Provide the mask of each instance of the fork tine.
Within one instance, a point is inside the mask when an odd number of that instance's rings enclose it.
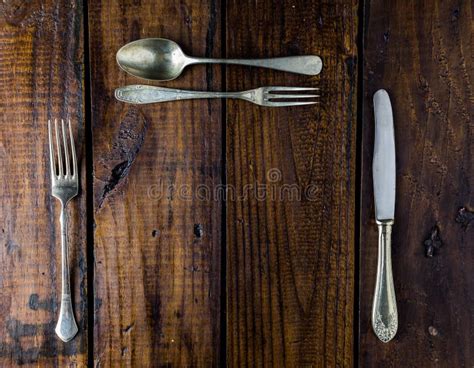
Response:
[[[273,87],[269,87],[268,90],[270,92],[274,92],[293,91],[318,91],[321,89],[318,87],[296,87],[276,86],[271,86]]]
[[[266,102],[265,106],[278,107],[292,106],[309,105],[316,104],[320,103],[318,101],[306,102],[282,102],[266,101]]]
[[[51,122],[52,121],[48,120],[48,131],[49,141],[50,161],[51,176],[56,176],[56,171],[55,167],[56,167],[55,163],[54,150],[54,146],[51,128]]]
[[[70,136],[71,152],[72,163],[72,167],[73,173],[71,173],[72,176],[76,176],[77,174],[77,163],[75,147],[73,135],[71,127],[71,123],[69,119],[68,122]]]
[[[58,128],[57,119],[55,119],[55,128],[56,142],[58,153],[58,174],[59,176],[63,176],[63,170],[62,151],[60,141],[59,132]]]
[[[69,156],[68,143],[66,137],[66,130],[65,128],[64,119],[61,119],[61,126],[63,142],[64,149],[65,167],[65,175],[67,176],[72,175],[71,169],[69,163]]]
[[[279,99],[283,99],[302,98],[300,99],[307,98],[316,98],[320,97],[320,95],[300,94],[268,94],[265,96],[267,100]]]

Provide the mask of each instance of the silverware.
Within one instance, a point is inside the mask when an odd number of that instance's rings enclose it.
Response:
[[[60,201],[61,205],[61,213],[60,217],[61,231],[62,291],[59,318],[56,326],[55,331],[59,338],[65,342],[69,341],[75,336],[78,331],[78,327],[74,318],[71,294],[68,259],[67,230],[67,218],[66,207],[69,201],[78,194],[78,173],[76,155],[72,131],[70,121],[68,123],[68,131],[70,143],[70,154],[69,152],[67,135],[64,120],[61,120],[61,125],[60,129],[56,119],[54,123],[55,138],[56,144],[54,144],[53,135],[50,120],[48,123],[50,162],[52,187],[52,195]],[[55,159],[54,146],[56,146],[57,155],[57,159]]]
[[[144,85],[131,85],[115,89],[115,96],[119,101],[136,104],[144,104],[189,99],[222,98],[233,98],[245,100],[261,106],[276,107],[305,105],[309,105],[318,103],[319,94],[305,94],[299,92],[315,91],[319,91],[319,88],[305,87],[265,87],[239,92],[215,92],[195,91],[174,89]],[[306,99],[311,97],[314,101],[299,101],[299,99]]]
[[[394,222],[396,173],[395,164],[395,146],[392,110],[389,95],[384,89],[376,91],[373,98],[375,119],[375,133],[373,167],[373,178],[376,220],[378,227],[378,263],[372,313],[372,325],[375,333],[382,342],[389,342],[395,335],[398,328],[398,317],[391,261],[391,236],[392,226]]]
[[[118,65],[125,71],[132,75],[146,79],[166,81],[177,78],[182,72],[185,67],[192,64],[205,63],[217,63],[234,64],[267,68],[308,75],[315,75],[319,74],[322,68],[322,61],[320,57],[312,55],[308,56],[297,56],[262,59],[222,59],[200,58],[187,56],[182,50],[177,43],[167,39],[159,38],[149,38],[131,42],[122,47],[117,53],[116,57]]]

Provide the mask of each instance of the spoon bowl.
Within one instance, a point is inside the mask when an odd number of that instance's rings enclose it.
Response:
[[[146,79],[166,81],[175,79],[181,74],[186,64],[186,56],[181,49],[178,44],[170,40],[159,38],[149,38],[131,42],[123,46],[117,53],[116,57],[118,65],[125,71],[132,75]]]

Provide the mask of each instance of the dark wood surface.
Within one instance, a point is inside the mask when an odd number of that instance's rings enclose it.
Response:
[[[474,207],[473,186],[473,105],[472,84],[473,78],[472,19],[473,3],[466,1],[421,2],[403,1],[369,1],[366,7],[366,26],[364,34],[364,73],[362,161],[361,237],[360,276],[360,367],[471,367],[474,361],[474,243],[473,228],[468,223]],[[381,344],[372,333],[370,322],[370,312],[376,266],[377,228],[374,219],[371,167],[373,138],[372,95],[379,88],[386,88],[391,95],[394,113],[397,154],[397,194],[392,256],[399,315],[399,329],[396,338],[388,344]]]
[[[222,118],[220,101],[187,101],[138,107],[117,102],[113,96],[114,89],[122,85],[145,82],[126,75],[116,64],[115,53],[123,44],[137,39],[161,35],[177,41],[190,55],[220,56],[220,11],[218,2],[206,1],[170,1],[131,3],[126,5],[116,1],[96,1],[89,5],[89,39],[90,43],[94,172],[94,302],[95,306],[94,337],[94,364],[106,367],[127,366],[143,367],[218,366],[220,350],[220,321],[221,225],[222,217],[221,202],[196,198],[198,185],[214,188],[222,182],[222,151],[221,140]],[[191,89],[218,90],[222,87],[220,67],[208,68],[200,66],[187,69],[181,78],[165,85]]]
[[[227,4],[227,56],[259,57],[310,54],[322,55],[325,70],[320,76],[308,77],[264,70],[260,71],[245,68],[227,67],[227,89],[238,90],[268,85],[299,86],[319,86],[322,92],[322,105],[278,109],[264,108],[238,101],[227,102],[226,164],[228,185],[240,197],[227,201],[227,356],[231,367],[255,366],[296,367],[351,366],[353,362],[354,251],[354,220],[357,65],[357,1],[339,1],[331,6],[314,1],[298,2],[280,2],[264,1],[243,3],[230,0]]]
[[[334,367],[471,367],[474,360],[474,326],[472,149],[472,3],[458,0],[435,2],[337,0],[281,1],[190,0],[92,1],[15,1],[0,3],[0,184],[0,366],[83,367],[209,367],[213,366]],[[392,95],[397,145],[397,198],[393,261],[401,327],[395,339],[386,345],[378,341],[371,330],[370,316],[376,264],[377,236],[374,218],[371,168],[373,137],[372,94],[382,86]],[[117,67],[114,54],[124,44],[135,39],[158,36],[175,40],[190,55],[212,57],[256,57],[320,54],[325,64],[321,76],[309,77],[238,66],[192,66],[178,80],[157,84],[128,76]],[[70,206],[72,283],[79,334],[71,343],[64,344],[54,335],[60,287],[59,206],[50,194],[46,120],[57,117],[72,118],[81,162],[81,193]],[[237,90],[267,85],[321,86],[321,106],[271,109],[239,101],[185,101],[137,107],[117,102],[112,93],[117,86],[140,83],[201,90]]]
[[[83,26],[82,8],[79,1],[18,2],[3,2],[0,6],[0,145],[0,367],[26,365],[57,366],[84,366],[87,361],[87,351],[86,236],[85,163],[84,157]],[[75,129],[75,137],[81,169],[81,192],[69,207],[71,276],[75,314],[80,330],[78,335],[72,342],[64,343],[58,339],[54,331],[59,310],[61,264],[59,215],[60,203],[51,196],[47,126],[47,120],[55,118],[70,118]]]

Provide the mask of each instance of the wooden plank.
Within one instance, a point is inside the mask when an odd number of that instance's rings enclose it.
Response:
[[[318,86],[322,88],[322,103],[319,107],[263,108],[246,102],[234,101],[227,103],[227,178],[230,190],[236,193],[236,199],[228,202],[227,214],[228,356],[230,366],[294,366],[298,367],[349,366],[353,365],[354,245],[355,154],[357,69],[357,1],[272,1],[244,2],[232,0],[227,2],[226,33],[227,57],[258,57],[318,54],[323,57],[324,69],[320,76],[308,77],[270,71],[231,66],[226,69],[228,91],[271,85],[302,86]],[[260,195],[265,189],[254,190],[258,184],[265,187],[268,194]]]
[[[89,18],[92,90],[95,218],[95,262],[94,277],[95,308],[94,361],[102,367],[131,366],[216,366],[219,360],[220,338],[220,292],[221,202],[199,196],[199,185],[212,189],[221,182],[222,170],[221,101],[186,101],[137,107],[116,101],[113,96],[114,87],[137,83],[153,84],[127,75],[116,66],[115,53],[123,44],[139,38],[164,37],[177,41],[187,54],[199,56],[220,56],[220,11],[218,2],[211,0],[121,2],[111,0],[90,2]],[[220,67],[195,66],[186,70],[180,79],[165,85],[181,88],[219,90],[221,86]]]
[[[81,1],[16,2],[0,3],[0,118],[2,126],[0,133],[0,311],[0,366],[85,366],[87,359],[86,236],[83,95],[83,18]],[[51,118],[70,118],[74,128],[78,154],[81,161],[81,194],[69,205],[70,225],[70,263],[75,314],[80,330],[78,335],[70,343],[63,343],[54,332],[59,311],[61,262],[59,217],[60,205],[51,195],[47,122]]]
[[[473,72],[472,63],[472,2],[450,0],[441,2],[383,1],[368,1],[366,8],[364,87],[364,117],[362,151],[363,167],[361,211],[360,365],[364,367],[456,367],[471,366],[474,359],[473,331],[474,327],[474,258],[473,227],[469,223],[474,208],[473,183],[473,126],[472,89]],[[397,187],[396,220],[393,235],[393,265],[399,314],[399,331],[394,340],[387,344],[380,343],[371,331],[370,314],[375,278],[377,250],[377,230],[374,219],[371,167],[373,140],[372,94],[379,88],[386,88],[391,95],[394,110],[397,151]]]

